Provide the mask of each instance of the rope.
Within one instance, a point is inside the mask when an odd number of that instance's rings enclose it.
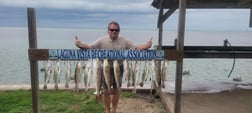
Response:
[[[232,50],[234,54],[232,55],[234,55],[232,68],[231,69],[228,75],[228,79],[230,77],[233,71],[236,61],[235,55],[235,51],[230,42],[226,39],[223,41],[227,42],[227,43]]]

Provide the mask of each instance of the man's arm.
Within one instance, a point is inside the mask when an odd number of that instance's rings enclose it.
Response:
[[[81,41],[77,38],[79,37],[75,36],[75,44],[78,48],[83,49],[91,49],[91,47],[87,44],[81,43]]]
[[[148,40],[146,44],[138,45],[136,47],[137,50],[142,50],[149,49],[152,45],[152,39],[154,38],[150,38],[150,40]]]

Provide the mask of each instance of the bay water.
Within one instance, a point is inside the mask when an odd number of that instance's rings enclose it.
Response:
[[[0,60],[1,64],[0,65],[0,85],[19,84],[30,84],[30,68],[28,56],[29,41],[28,38],[28,28],[14,28],[2,27],[0,30],[0,38],[1,42],[0,47],[1,52]],[[232,78],[238,76],[242,76],[242,83],[252,83],[252,59],[241,59],[237,58],[235,62],[234,69],[229,79],[228,74],[230,73],[233,63],[233,58],[227,59],[217,59],[219,58],[209,59],[201,58],[197,59],[191,58],[193,59],[184,59],[184,70],[190,70],[190,74],[184,75],[182,80],[191,80],[195,81],[199,80],[218,81],[228,81],[232,82]],[[77,49],[74,43],[74,37],[78,36],[81,41],[85,43],[91,43],[100,36],[106,35],[107,33],[106,29],[71,29],[41,28],[37,28],[37,44],[39,49]],[[185,31],[185,46],[187,45],[194,46],[192,45],[213,46],[222,46],[225,39],[227,39],[234,46],[252,46],[252,31]],[[158,39],[158,30],[121,30],[120,35],[125,37],[137,44],[147,43],[145,42],[153,36],[153,45],[157,45]],[[174,40],[177,36],[177,31],[164,31],[163,38],[163,45],[174,45]],[[167,80],[174,80],[176,72],[176,61],[170,61],[169,64]],[[40,84],[43,84],[44,76],[44,72],[39,72],[39,78]],[[62,70],[61,81],[64,82],[65,70],[64,71],[65,66],[63,62],[62,66]],[[39,69],[41,69],[44,65],[46,61],[39,61]],[[73,60],[72,64],[73,71],[75,63]],[[53,79],[51,77],[51,83],[53,83]]]

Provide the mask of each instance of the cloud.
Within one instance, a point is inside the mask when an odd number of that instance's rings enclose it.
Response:
[[[3,17],[10,18],[12,19],[6,19],[1,22],[0,23],[7,23],[1,25],[6,26],[16,26],[14,25],[25,26],[26,24],[26,16],[25,18],[26,13],[25,9],[28,7],[36,8],[37,22],[37,27],[62,27],[93,28],[91,27],[100,28],[104,28],[109,21],[114,20],[118,21],[122,24],[124,24],[126,28],[145,28],[149,29],[154,27],[155,29],[158,10],[151,6],[152,0],[0,0],[0,11],[6,12],[7,11],[10,13],[1,13]],[[20,23],[21,22],[17,20],[24,20],[24,22]],[[19,15],[15,14],[17,12],[21,13]],[[129,25],[133,23],[134,27]],[[16,23],[10,25],[9,23]],[[18,16],[15,19],[14,16]],[[21,12],[18,10],[22,9]],[[11,22],[7,20],[12,20]]]
[[[157,9],[151,6],[152,0],[0,0],[0,26],[26,26],[27,22],[26,17],[26,7],[32,7],[36,8],[37,22],[39,27],[63,27],[70,28],[68,27],[77,28],[105,28],[108,22],[112,20],[118,21],[124,28],[129,29],[156,29],[157,25],[158,11]],[[209,9],[191,9],[186,11],[186,28],[191,29],[247,29],[249,20],[249,9],[235,9],[231,10]],[[164,29],[177,29],[178,23],[178,10],[167,19],[164,25]]]
[[[131,11],[138,12],[149,12],[155,10],[151,5],[152,0],[1,0],[0,2],[0,6],[6,6],[23,7],[27,7],[44,8],[48,8],[67,9],[78,9],[92,11],[112,11],[129,12],[127,11],[133,12]]]

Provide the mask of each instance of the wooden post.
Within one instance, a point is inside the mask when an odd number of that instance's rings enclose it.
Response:
[[[250,16],[249,21],[250,19],[249,23],[249,27],[252,27],[252,6],[250,9]]]
[[[38,64],[37,60],[30,60],[30,71],[31,83],[32,97],[32,101],[33,113],[40,113],[39,96],[39,86],[38,69]],[[37,48],[37,41],[36,26],[35,9],[33,8],[29,8],[27,9],[28,19],[28,25],[29,41],[29,48]]]
[[[176,68],[176,78],[175,89],[176,95],[175,100],[174,113],[181,113],[181,96],[182,82],[182,78],[183,62],[184,46],[184,40],[185,24],[186,7],[186,0],[180,0],[179,3],[179,15],[178,32],[178,40],[177,49],[181,54],[182,58],[181,56],[177,61]]]
[[[159,37],[158,40],[158,48],[156,49],[161,50],[162,44],[163,34],[162,36],[163,32],[163,22],[161,21],[163,17],[163,0],[160,2],[160,7],[158,24],[159,33],[158,36]],[[160,87],[161,85],[161,61],[158,61],[157,63],[158,73],[157,71],[158,75],[158,78],[155,79],[157,79],[156,83],[157,81],[159,85],[160,86],[155,88],[162,88]],[[161,90],[156,90],[159,91],[160,91]],[[161,92],[157,92],[159,93]]]

